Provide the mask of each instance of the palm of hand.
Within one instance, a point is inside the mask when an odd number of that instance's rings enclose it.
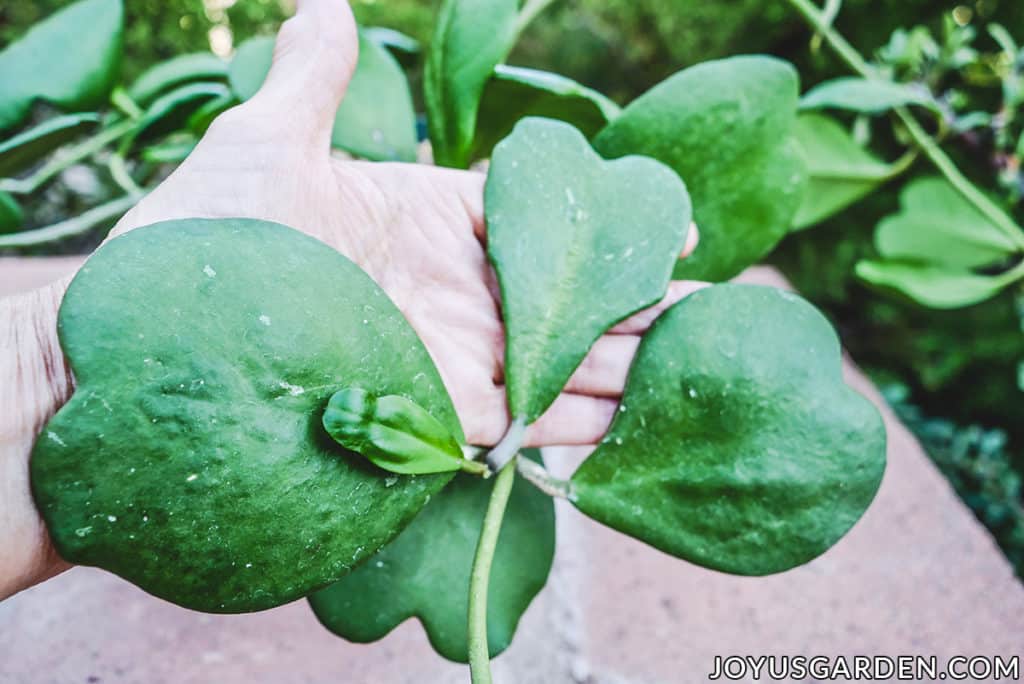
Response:
[[[333,118],[357,58],[354,23],[346,4],[332,0],[306,0],[279,33],[274,65],[262,90],[251,100],[219,116],[187,161],[121,220],[113,234],[167,219],[243,217],[277,221],[320,239],[357,263],[385,290],[424,341],[448,388],[470,443],[488,445],[498,441],[508,422],[501,379],[504,341],[497,292],[484,250],[483,174],[412,164],[356,162],[331,158],[329,141]],[[597,441],[609,423],[639,336],[662,308],[693,290],[694,284],[674,283],[666,302],[625,322],[597,343],[562,395],[527,435],[527,444],[589,444]]]

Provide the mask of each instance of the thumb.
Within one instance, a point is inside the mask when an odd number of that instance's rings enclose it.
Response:
[[[284,22],[277,36],[272,65],[263,85],[250,102],[278,117],[290,128],[301,134],[311,134],[319,141],[329,140],[335,116],[356,66],[358,58],[358,35],[355,21],[347,0],[298,0],[297,11],[293,17]]]

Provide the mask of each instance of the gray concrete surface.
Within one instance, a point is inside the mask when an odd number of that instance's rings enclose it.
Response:
[[[736,578],[691,566],[589,521],[565,505],[558,509],[559,548],[550,582],[525,615],[513,647],[495,662],[495,678],[500,683],[673,684],[706,681],[716,655],[938,655],[1024,655],[1024,589],[986,531],[961,503],[909,433],[886,408],[868,381],[848,363],[849,380],[882,408],[889,432],[889,463],[881,491],[865,518],[835,548],[805,567],[769,578]],[[324,632],[302,602],[251,616],[212,616],[186,611],[149,596],[111,575],[95,569],[77,568],[0,604],[0,680],[3,684],[140,682],[148,684],[425,683],[468,682],[468,670],[434,656],[417,624],[408,621],[381,642],[366,646],[348,644]],[[582,455],[578,450],[556,449],[547,455],[553,469],[567,475]],[[776,274],[757,268],[745,279],[780,284]],[[0,262],[0,295],[7,288],[6,262]],[[47,270],[46,278],[55,276],[66,264]],[[39,275],[40,270],[23,264],[17,268]]]

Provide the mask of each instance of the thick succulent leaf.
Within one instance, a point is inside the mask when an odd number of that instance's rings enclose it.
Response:
[[[79,0],[34,25],[25,35],[0,52],[0,131],[15,126],[25,119],[34,100],[41,99],[65,109],[88,109],[101,105],[116,81],[121,55],[123,27],[123,4],[121,0]]]
[[[434,159],[438,165],[462,168],[469,167],[481,98],[485,87],[496,66],[504,61],[514,45],[517,36],[518,0],[443,0],[425,65],[424,80],[424,98]]]
[[[965,270],[1004,261],[1016,252],[1015,245],[1003,232],[975,208],[952,186],[941,177],[916,179],[905,187],[900,196],[901,211],[882,220],[875,233],[875,244],[879,253],[887,259],[925,262]]]
[[[216,82],[198,82],[184,85],[158,97],[146,110],[135,128],[134,135],[139,138],[151,138],[178,128],[207,101],[226,97],[231,93],[226,85]]]
[[[331,394],[353,384],[413,399],[463,439],[454,409],[425,348],[387,296],[359,268],[323,243],[276,224],[245,219],[187,220],[162,223],[132,231],[100,247],[77,275],[64,297],[58,324],[61,344],[78,382],[73,397],[44,428],[32,454],[31,471],[34,496],[60,555],[72,563],[102,567],[165,599],[189,608],[213,612],[251,612],[294,600],[338,579],[390,540],[451,476],[392,477],[334,443],[324,432],[320,417]]]
[[[888,81],[875,80],[856,77],[843,77],[824,82],[817,86],[804,95],[800,102],[800,108],[806,110],[813,109],[832,108],[868,114],[882,113],[897,107],[909,105],[919,105],[935,109],[936,104],[926,89]]]
[[[531,69],[498,65],[483,91],[473,148],[472,158],[484,158],[489,156],[494,146],[511,132],[518,121],[527,116],[545,117],[565,121],[573,125],[589,139],[619,114],[620,108],[604,95],[558,74]]]
[[[336,583],[310,596],[313,610],[327,629],[350,641],[362,643],[377,641],[409,617],[419,618],[434,649],[444,657],[457,662],[467,662],[467,624],[469,581],[474,555],[493,482],[461,473],[425,507],[401,535],[368,561]],[[552,564],[555,546],[554,501],[520,478],[514,484],[498,541],[488,592],[488,639],[491,658],[499,655],[511,642],[520,618],[545,583]],[[533,460],[540,460],[539,451],[527,450]]]
[[[24,214],[18,202],[8,193],[0,191],[0,234],[13,232],[19,229],[22,225],[24,221]]]
[[[385,27],[366,27],[362,31],[365,36],[374,42],[384,47],[401,52],[412,54],[420,53],[421,47],[419,41],[412,37],[397,30]]]
[[[407,80],[399,64],[385,48],[360,32],[360,58],[345,97],[337,112],[332,133],[332,146],[367,159],[382,161],[412,161],[416,160],[417,144],[414,108]],[[274,38],[258,36],[241,44],[230,66],[229,78],[232,89],[238,98],[244,101],[255,95],[265,79],[272,62]]]
[[[400,65],[385,47],[361,34],[359,61],[344,100],[337,113],[332,134],[332,145],[366,159],[384,161],[415,161],[417,150],[415,111],[407,79]]]
[[[40,160],[46,155],[58,147],[96,126],[100,119],[99,115],[94,113],[82,113],[55,117],[0,143],[0,176],[9,176]]]
[[[228,76],[230,87],[241,102],[247,100],[254,96],[264,82],[272,64],[275,39],[269,36],[258,36],[244,41],[238,47],[229,65]]]
[[[885,432],[876,408],[842,382],[840,347],[831,327],[820,313],[799,297],[769,288],[728,284],[701,290],[666,311],[644,337],[629,376],[622,403],[604,440],[572,477],[575,505],[589,516],[671,554],[703,566],[736,574],[760,575],[783,571],[813,559],[838,541],[867,509],[880,483],[885,466]]]
[[[180,55],[158,64],[148,69],[132,83],[128,90],[129,96],[141,106],[147,106],[158,96],[170,89],[192,81],[208,81],[228,78],[228,63],[210,52],[202,52]]]
[[[494,149],[485,191],[489,257],[498,275],[506,333],[506,382],[510,414],[529,423],[537,419],[558,395],[593,343],[614,324],[659,300],[666,291],[690,224],[690,205],[685,186],[669,168],[647,157],[629,157],[610,162],[601,159],[578,131],[568,124],[547,119],[529,118],[521,121],[511,135]]]
[[[856,276],[882,289],[897,291],[924,306],[937,309],[952,309],[972,305],[993,297],[1006,287],[1020,278],[1020,274],[1009,273],[995,276],[977,274],[967,270],[946,266],[919,262],[862,260],[856,264]]]
[[[238,100],[232,91],[205,101],[189,116],[185,124],[187,129],[197,136],[202,136],[217,117],[226,110],[238,104]]]
[[[715,281],[728,279],[765,256],[788,231],[800,203],[804,185],[803,164],[790,134],[797,110],[798,76],[790,64],[768,57],[746,56],[702,63],[674,75],[634,101],[594,139],[594,147],[607,158],[639,153],[660,160],[674,169],[686,183],[693,202],[695,220],[700,230],[700,243],[693,255],[677,264],[673,277]]]
[[[834,215],[868,194],[893,175],[894,168],[880,160],[856,142],[839,122],[815,112],[797,117],[794,134],[807,170],[807,189],[794,221],[794,229],[810,227]]]

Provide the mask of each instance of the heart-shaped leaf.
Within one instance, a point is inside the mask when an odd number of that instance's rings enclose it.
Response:
[[[811,113],[799,116],[796,122],[794,133],[807,168],[808,183],[804,197],[794,221],[794,229],[810,227],[837,213],[871,192],[896,172],[894,167],[881,161],[857,143],[838,122],[824,115]]]
[[[34,100],[41,99],[65,109],[88,109],[101,105],[115,83],[120,62],[123,28],[123,4],[121,0],[79,0],[36,24],[22,37],[0,52],[0,131],[15,126],[25,119]]]
[[[60,116],[49,119],[38,125],[0,143],[0,176],[9,176],[20,171],[70,140],[96,126],[100,119],[99,115],[94,113],[84,113]]]
[[[386,48],[359,32],[359,60],[345,96],[336,114],[332,136],[332,146],[370,160],[387,161],[415,161],[417,149],[415,114],[407,80],[400,66]],[[247,100],[257,93],[269,72],[273,57],[274,39],[270,37],[257,37],[244,42],[239,48],[229,68],[229,78],[232,89],[240,100]]]
[[[22,225],[24,221],[24,216],[23,211],[17,201],[8,193],[0,191],[0,234],[12,232],[18,230]]]
[[[918,105],[934,109],[938,109],[929,92],[924,87],[914,87],[906,84],[856,77],[843,77],[824,82],[817,86],[804,95],[800,102],[801,109],[811,109],[832,108],[869,114],[882,113],[897,107],[909,105]]]
[[[973,206],[952,186],[941,177],[915,179],[900,194],[900,212],[885,218],[879,225],[875,234],[875,245],[879,253],[887,259],[917,261],[946,266],[948,270],[963,270],[990,265],[1004,261],[1017,251],[1012,240]]]
[[[434,159],[438,165],[460,168],[469,167],[481,96],[495,67],[505,60],[514,45],[518,32],[518,0],[443,0],[424,68],[424,98]]]
[[[921,305],[937,309],[954,309],[975,304],[995,296],[1006,287],[1024,277],[1024,272],[1019,268],[997,275],[982,275],[960,268],[919,262],[862,260],[856,264],[856,273],[858,277],[882,289],[900,292]]]
[[[472,159],[489,157],[493,147],[511,132],[518,121],[527,116],[545,117],[564,121],[571,124],[589,138],[594,135],[619,114],[620,108],[604,95],[563,76],[533,69],[498,65],[483,92],[473,147]]]
[[[660,317],[645,336],[631,370],[620,409],[602,443],[572,477],[575,505],[589,516],[680,558],[714,569],[742,575],[760,575],[782,571],[813,559],[838,541],[867,509],[880,483],[885,465],[885,430],[876,408],[842,381],[840,348],[835,334],[823,316],[799,297],[769,288],[727,284],[704,289],[684,299]]]
[[[368,561],[336,583],[309,597],[313,610],[327,629],[350,641],[362,643],[377,641],[410,617],[419,617],[434,649],[444,657],[457,662],[468,662],[467,621],[470,572],[493,482],[462,474],[432,499],[401,535]],[[491,571],[488,595],[488,639],[491,658],[497,656],[510,644],[520,618],[545,583],[551,567],[555,546],[555,521],[553,500],[521,479],[514,483],[504,518]],[[539,451],[527,450],[532,459],[540,461]]]
[[[790,134],[797,108],[798,76],[789,64],[770,57],[746,56],[701,63],[674,75],[634,101],[594,139],[594,147],[608,159],[636,153],[656,158],[673,168],[686,183],[693,202],[695,220],[700,230],[700,243],[694,254],[677,264],[674,274],[675,279],[727,280],[766,255],[788,231],[801,200],[804,183],[802,161]]]
[[[495,268],[500,286],[506,333],[506,383],[511,414],[530,423],[538,418],[556,398],[593,343],[614,324],[657,301],[665,294],[690,223],[690,206],[686,188],[672,170],[654,160],[642,157],[629,157],[611,162],[602,160],[578,131],[563,122],[527,117],[494,150],[485,191],[489,257]]]
[[[333,442],[324,432],[320,418],[331,394],[352,384],[410,398],[464,440],[451,402],[424,346],[388,297],[356,265],[322,243],[279,225],[256,220],[190,220],[163,223],[135,230],[102,246],[76,276],[63,300],[59,320],[60,340],[79,384],[72,398],[44,428],[31,457],[33,495],[60,555],[72,563],[104,567],[156,595],[189,608],[213,612],[238,612],[264,609],[296,599],[337,579],[389,541],[452,476],[389,476]]]
[[[210,52],[202,52],[180,55],[159,63],[142,73],[127,90],[129,95],[139,106],[147,106],[158,96],[170,89],[188,82],[226,79],[228,75],[228,63]]]

